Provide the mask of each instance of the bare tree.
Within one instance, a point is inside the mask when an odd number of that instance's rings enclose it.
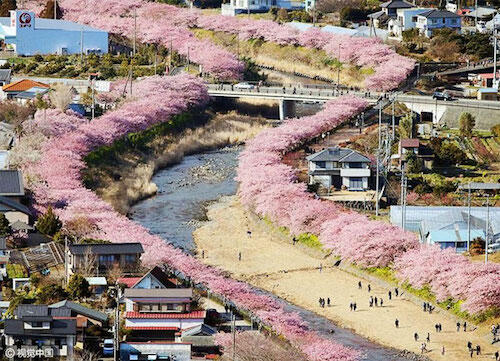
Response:
[[[77,361],[96,361],[99,359],[98,354],[88,350],[89,349],[83,349],[75,354],[74,356],[74,360]]]
[[[73,100],[73,92],[72,88],[66,85],[62,84],[55,84],[49,96],[52,105],[61,110],[64,111],[66,110]]]
[[[89,246],[81,259],[79,270],[80,273],[85,276],[94,276],[95,274],[96,269],[97,265],[97,256],[91,252],[91,250]]]

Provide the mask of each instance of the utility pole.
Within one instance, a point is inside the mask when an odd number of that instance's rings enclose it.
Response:
[[[233,340],[232,360],[233,361],[235,361],[236,357],[236,331],[235,320],[235,316],[234,312],[232,312],[231,317],[231,324]]]
[[[54,19],[57,19],[57,0],[54,0]]]
[[[486,203],[487,209],[486,224],[485,243],[485,262],[487,265],[488,261],[488,253],[489,235],[489,194],[486,195],[487,199],[487,205]]]
[[[379,104],[379,116],[378,137],[378,144],[376,162],[376,216],[380,215],[379,214],[379,168],[380,168],[379,164],[381,135],[381,126],[382,108],[381,101]]]
[[[83,65],[83,48],[84,50],[83,42],[84,38],[83,33],[83,26],[81,29],[80,40],[81,50],[80,48],[81,52],[81,62]]]
[[[392,141],[396,140],[395,139],[395,96],[392,100]]]
[[[469,251],[470,247],[470,243],[471,225],[471,184],[469,181],[468,188],[468,230],[467,247],[467,251]]]
[[[401,225],[403,230],[405,230],[405,225],[404,206],[404,198],[405,194],[404,189],[404,176],[405,178],[404,171],[404,163],[403,163],[401,168],[402,173],[401,180],[401,193],[400,197],[401,211]]]
[[[475,26],[477,27],[478,11],[478,4],[477,0],[475,0]]]
[[[493,84],[494,88],[496,85],[498,88],[497,81],[497,26],[495,23],[493,24],[494,28],[493,34],[494,38],[494,68],[493,73],[494,77],[493,80]]]
[[[95,78],[91,78],[91,82],[92,106],[92,115],[91,117],[92,121],[94,120],[95,116],[95,89],[94,91]]]

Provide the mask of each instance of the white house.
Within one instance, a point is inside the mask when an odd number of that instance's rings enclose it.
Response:
[[[397,15],[397,11],[401,9],[407,9],[414,8],[415,6],[405,1],[399,0],[391,0],[381,4],[381,10],[377,12],[368,15],[368,18],[373,22],[374,26],[378,28],[383,27],[392,19],[396,19]]]
[[[308,163],[309,184],[313,184],[318,183],[327,188],[334,187],[337,189],[345,188],[351,191],[364,191],[369,189],[368,181],[371,175],[370,166],[370,159],[353,150],[344,148],[333,147],[321,151],[307,157]]]
[[[304,1],[282,0],[230,0],[230,2],[226,4],[221,4],[221,11],[222,15],[232,16],[243,13],[260,13],[269,11],[271,7],[275,7],[282,8],[289,10],[293,10],[304,9]]]
[[[401,38],[403,31],[412,29],[416,27],[418,15],[430,10],[431,9],[425,8],[413,8],[407,9],[403,8],[397,10],[397,17],[389,20],[388,25],[388,31],[392,32],[397,37]]]
[[[0,39],[4,41],[8,49],[12,50],[18,55],[24,55],[28,56],[38,54],[76,54],[82,52],[86,54],[91,53],[103,54],[108,52],[108,32],[93,28],[85,25],[63,20],[36,18],[34,12],[25,10],[12,10],[9,17],[4,17],[0,18]]]

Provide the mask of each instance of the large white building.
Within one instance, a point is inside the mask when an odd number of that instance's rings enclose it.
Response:
[[[0,37],[6,45],[6,48],[12,50],[18,55],[24,55],[28,56],[38,54],[74,54],[82,52],[86,54],[91,53],[103,54],[108,52],[108,32],[70,21],[39,18],[36,18],[34,12],[23,10],[14,10],[10,12],[10,18],[6,17],[0,18]]]
[[[283,8],[289,10],[295,10],[304,9],[304,2],[300,0],[230,0],[230,2],[226,4],[221,4],[221,11],[222,15],[235,16],[233,15],[244,13],[260,13],[269,11],[270,8],[273,7]]]

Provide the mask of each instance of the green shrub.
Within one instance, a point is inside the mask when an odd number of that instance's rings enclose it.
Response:
[[[303,233],[296,237],[296,238],[298,242],[307,246],[315,249],[322,250],[322,245],[317,236],[313,234],[307,233]]]

